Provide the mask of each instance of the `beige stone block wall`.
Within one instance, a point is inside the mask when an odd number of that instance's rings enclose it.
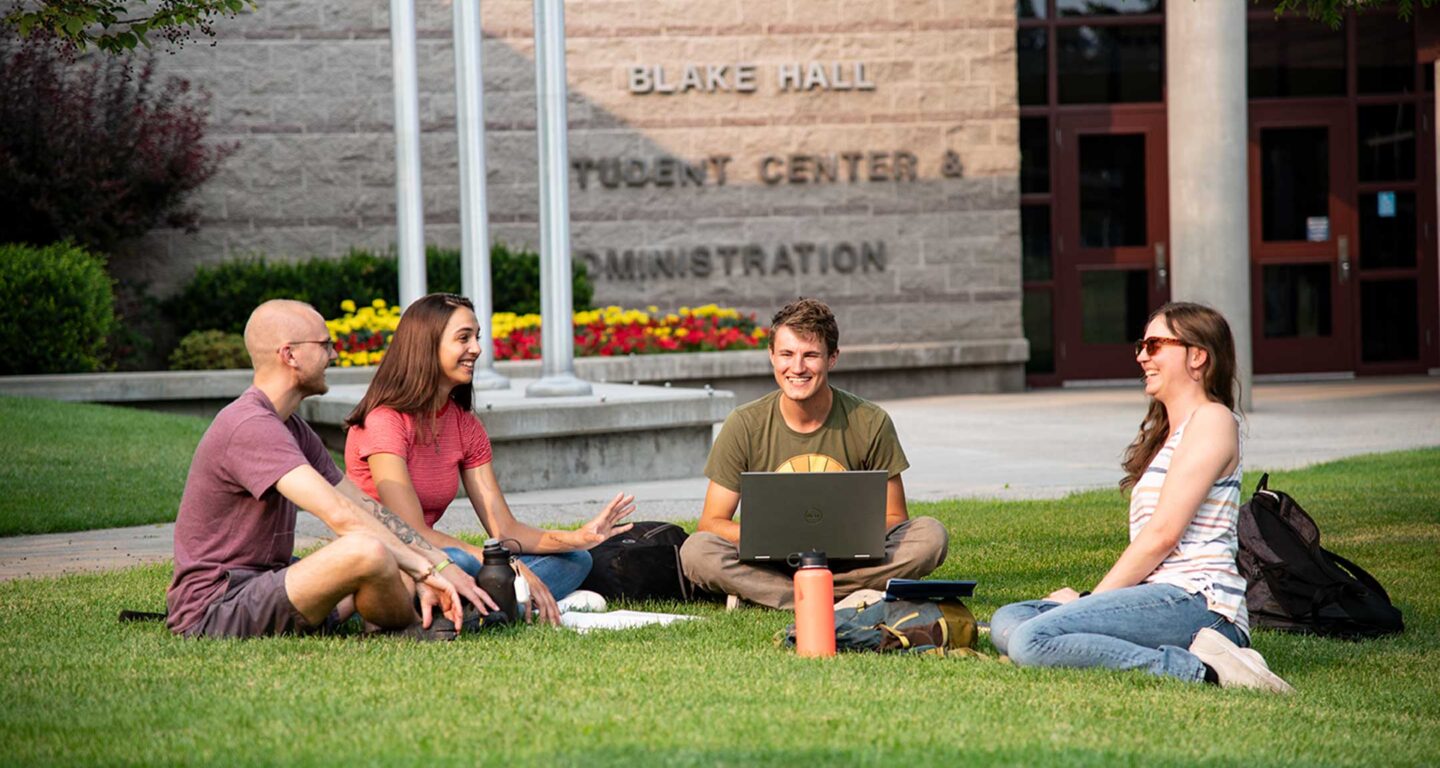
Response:
[[[1013,4],[1007,0],[720,0],[572,0],[566,4],[572,159],[677,160],[709,166],[704,186],[604,186],[592,171],[584,188],[572,172],[573,241],[576,258],[590,258],[599,302],[670,307],[716,301],[765,315],[796,294],[821,296],[836,306],[847,342],[1019,338],[1018,156]],[[240,150],[200,195],[205,217],[200,233],[156,232],[122,266],[163,293],[184,281],[196,265],[259,252],[276,259],[341,254],[351,247],[387,247],[394,237],[394,176],[388,3],[376,0],[272,0],[255,12],[220,24],[217,46],[193,45],[163,63],[213,92],[214,137],[240,143]],[[487,0],[482,6],[491,236],[523,247],[537,242],[532,3],[520,0]],[[453,246],[460,240],[450,10],[439,2],[417,5],[427,242]],[[662,66],[672,82],[686,65],[720,65],[753,64],[757,90],[636,95],[628,89],[630,66]],[[873,90],[778,92],[775,79],[782,64],[839,63],[847,78],[861,61]],[[834,154],[843,177],[835,182],[766,184],[762,179],[762,158]],[[915,158],[914,180],[846,181],[841,153],[873,153],[905,152]],[[648,268],[627,274],[605,268],[612,250],[620,266],[627,252]],[[714,156],[729,156],[724,185],[715,183]],[[961,175],[942,173],[947,151],[959,158]],[[695,248],[709,252],[710,269],[696,269]]]

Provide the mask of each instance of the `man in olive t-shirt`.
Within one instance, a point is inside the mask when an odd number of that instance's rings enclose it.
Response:
[[[838,330],[832,313],[822,301],[801,298],[781,309],[773,318],[770,336],[770,357],[778,390],[731,412],[713,446],[704,471],[710,481],[696,535],[689,537],[680,552],[686,576],[701,588],[772,608],[788,609],[793,606],[793,572],[784,566],[740,562],[738,550],[740,525],[733,519],[739,506],[741,473],[749,471],[824,471],[885,470],[887,474],[885,561],[851,568],[833,565],[836,598],[863,588],[882,589],[889,578],[917,578],[929,574],[944,561],[949,540],[944,526],[932,518],[908,518],[901,474],[909,466],[890,417],[879,406],[828,385],[828,374],[838,358]]]

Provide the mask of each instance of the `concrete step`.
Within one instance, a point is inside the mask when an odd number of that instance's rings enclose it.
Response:
[[[592,395],[581,397],[526,398],[525,389],[533,379],[514,379],[509,389],[476,392],[475,410],[495,446],[495,470],[505,491],[564,488],[699,476],[708,454],[714,424],[721,422],[736,404],[733,393],[718,390],[594,383]],[[328,394],[306,399],[299,412],[333,448],[344,449],[344,420],[365,394],[366,385],[350,384],[334,386]]]

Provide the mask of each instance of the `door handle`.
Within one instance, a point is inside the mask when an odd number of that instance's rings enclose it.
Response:
[[[1156,283],[1158,288],[1162,289],[1166,288],[1168,281],[1168,269],[1167,262],[1166,247],[1164,243],[1155,243],[1155,250]]]
[[[1337,257],[1339,269],[1339,282],[1346,283],[1349,281],[1351,268],[1349,252],[1349,245],[1348,236],[1340,235],[1338,239]]]

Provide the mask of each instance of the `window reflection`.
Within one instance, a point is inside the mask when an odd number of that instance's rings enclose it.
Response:
[[[1261,130],[1262,238],[1267,241],[1303,241],[1313,239],[1329,240],[1328,230],[1329,162],[1328,129],[1321,127],[1271,128]],[[1326,234],[1323,238],[1313,237],[1307,225],[1313,218],[1324,218]]]
[[[1046,205],[1029,205],[1021,207],[1022,277],[1023,282],[1038,282],[1049,281],[1052,277],[1050,207]]]
[[[1413,267],[1416,262],[1416,220],[1415,193],[1411,191],[1392,191],[1383,193],[1359,194],[1360,221],[1359,264],[1362,269],[1403,268]]]
[[[1361,288],[1361,333],[1362,361],[1369,362],[1411,361],[1418,358],[1418,328],[1417,283],[1412,279],[1363,282]]]
[[[1163,30],[1159,25],[1109,27],[1089,26],[1057,29],[1057,53],[1058,95],[1060,103],[1110,103],[1160,101],[1163,97]]]
[[[1141,134],[1114,134],[1110,135],[1088,135],[1079,137],[1079,192],[1081,243],[1083,247],[1096,248],[1145,245],[1147,241],[1147,210],[1145,162],[1145,136]]]
[[[1016,13],[1018,18],[1025,19],[1042,19],[1046,17],[1046,4],[1045,0],[1016,0]]]
[[[1017,56],[1018,100],[1020,105],[1044,105],[1048,103],[1048,81],[1047,30],[1042,27],[1018,29],[1017,34]]]
[[[1407,93],[1414,90],[1415,70],[1415,52],[1413,32],[1410,22],[1400,20],[1393,12],[1360,15],[1357,19],[1357,89],[1360,94],[1381,93]]]
[[[1415,178],[1415,126],[1413,106],[1406,104],[1376,106],[1361,106],[1357,110],[1359,180],[1366,181],[1411,180]]]
[[[1264,335],[1268,338],[1292,338],[1327,337],[1331,335],[1331,268],[1328,264],[1277,265],[1265,266],[1262,271],[1264,306]]]
[[[1050,192],[1049,175],[1049,133],[1047,117],[1027,117],[1020,120],[1021,180],[1021,194],[1044,193]]]
[[[1346,95],[1345,53],[1346,45],[1344,30],[1333,30],[1320,23],[1304,19],[1279,20],[1267,18],[1248,20],[1248,89],[1250,98],[1303,97],[1307,96]]]
[[[1047,290],[1024,291],[1022,302],[1022,320],[1024,332],[1030,347],[1030,357],[1026,364],[1026,373],[1031,374],[1046,374],[1054,372],[1053,305],[1051,292]]]
[[[1057,11],[1059,16],[1104,16],[1163,13],[1163,0],[1057,0]]]
[[[1082,338],[1086,344],[1126,344],[1133,340],[1139,332],[1135,329],[1143,329],[1149,314],[1148,295],[1148,270],[1088,270],[1081,274],[1082,326]]]

